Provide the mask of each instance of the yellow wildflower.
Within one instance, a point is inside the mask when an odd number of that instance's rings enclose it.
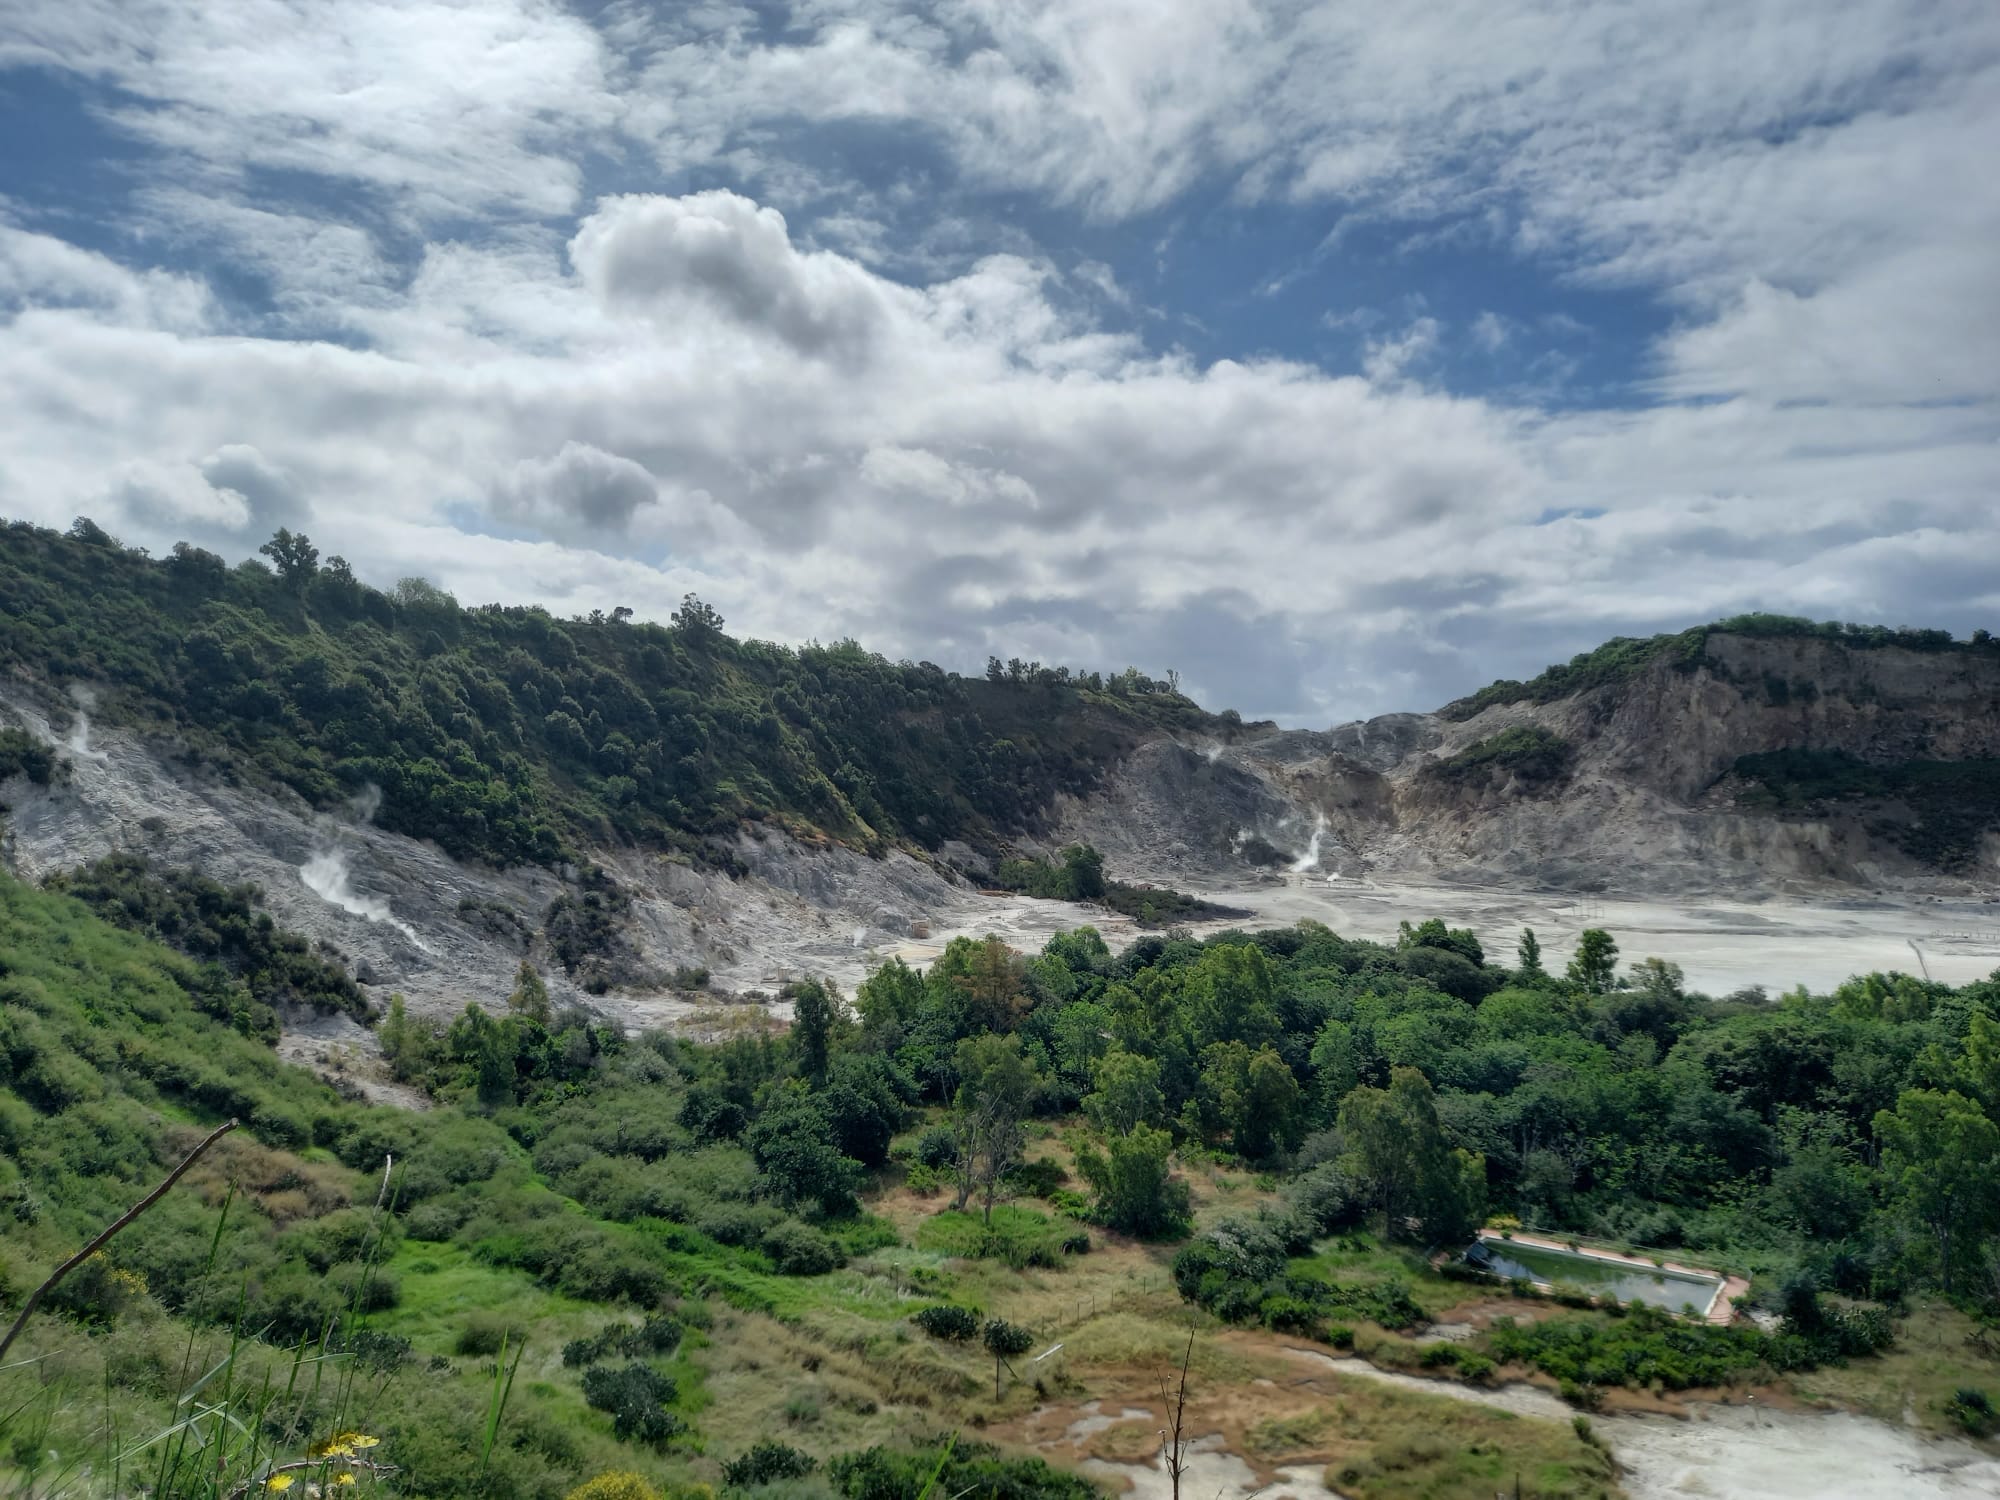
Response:
[[[272,1474],[265,1482],[266,1490],[273,1493],[282,1492],[292,1487],[295,1481],[293,1475],[284,1473]]]
[[[347,1486],[356,1484],[356,1477],[352,1471],[342,1471],[332,1476],[331,1482],[337,1486]]]
[[[309,1447],[308,1456],[314,1460],[336,1457],[344,1458],[353,1456],[353,1447],[343,1440],[343,1435],[336,1435]]]

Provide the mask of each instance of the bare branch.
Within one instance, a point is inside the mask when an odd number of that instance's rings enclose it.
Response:
[[[194,1148],[155,1188],[74,1255],[60,1265],[27,1297],[17,1318],[0,1343],[0,1358],[5,1355],[44,1296],[55,1288],[68,1274],[91,1258],[118,1233],[134,1221],[163,1196],[217,1140],[237,1127],[239,1121],[232,1119],[217,1128]]]

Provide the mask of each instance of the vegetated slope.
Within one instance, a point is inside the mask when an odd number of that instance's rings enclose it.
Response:
[[[237,565],[183,543],[155,561],[81,520],[66,535],[16,522],[0,531],[0,660],[16,677],[54,689],[86,684],[110,718],[176,737],[191,756],[220,758],[234,775],[293,790],[318,809],[378,787],[381,826],[493,864],[553,864],[615,845],[678,847],[703,860],[730,861],[728,836],[746,819],[771,819],[877,851],[891,842],[934,849],[949,839],[987,846],[1034,824],[1056,792],[1088,790],[1108,763],[1161,726],[1204,725],[1209,717],[1169,687],[1130,670],[1107,679],[1013,662],[972,680],[925,663],[892,663],[851,642],[795,649],[725,636],[720,617],[690,596],[668,627],[632,622],[629,610],[564,621],[536,607],[466,607],[417,579],[385,594],[359,583],[338,557],[322,563],[306,538],[282,533],[266,550],[277,566]]]
[[[1878,887],[1950,878],[1990,884],[2000,870],[2000,645],[1982,632],[1963,642],[1942,631],[1892,630],[1756,615],[1644,640],[1616,640],[1527,682],[1498,682],[1431,715],[1397,714],[1320,733],[1250,729],[1233,735],[1221,755],[1154,741],[1126,761],[1097,798],[1064,805],[1063,829],[1103,848],[1114,868],[1180,876],[1302,861],[1326,872],[1369,868],[1596,888],[1647,890],[1846,883]]]

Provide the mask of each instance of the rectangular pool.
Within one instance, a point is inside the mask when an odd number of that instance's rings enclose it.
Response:
[[[1543,1285],[1570,1284],[1592,1295],[1614,1294],[1622,1303],[1642,1302],[1670,1312],[1705,1316],[1724,1283],[1722,1278],[1628,1263],[1593,1255],[1493,1238],[1481,1238],[1467,1253],[1466,1260],[1507,1279],[1523,1279]]]

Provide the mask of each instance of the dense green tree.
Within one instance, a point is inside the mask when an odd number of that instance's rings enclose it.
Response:
[[[781,1091],[764,1107],[745,1137],[771,1195],[789,1206],[808,1205],[831,1217],[853,1213],[862,1173],[860,1164],[840,1150],[832,1123],[815,1100],[803,1092]]]
[[[1118,1050],[1105,1055],[1097,1064],[1093,1076],[1095,1090],[1083,1100],[1083,1109],[1100,1130],[1111,1136],[1126,1134],[1143,1125],[1158,1125],[1165,1119],[1165,1097],[1160,1085],[1160,1066],[1157,1060]]]
[[[1567,978],[1590,994],[1604,994],[1613,987],[1618,949],[1609,933],[1601,929],[1591,928],[1583,931],[1568,967]]]
[[[797,1051],[801,1075],[815,1087],[826,1080],[830,1052],[830,1039],[835,1017],[835,1003],[826,986],[819,980],[809,979],[796,986],[792,994],[793,1018],[791,1035]]]
[[[1517,944],[1517,969],[1523,976],[1538,976],[1544,973],[1540,942],[1532,929],[1524,927]]]
[[[1388,1088],[1357,1087],[1341,1104],[1337,1127],[1345,1148],[1340,1162],[1346,1175],[1363,1189],[1385,1218],[1389,1234],[1400,1236],[1412,1230],[1432,1242],[1456,1240],[1472,1232],[1484,1210],[1485,1170],[1483,1159],[1449,1145],[1440,1126],[1434,1091],[1428,1079],[1414,1068],[1395,1068]]]
[[[514,988],[508,999],[509,1010],[516,1015],[545,1027],[550,1023],[552,1010],[548,989],[539,972],[529,960],[523,959],[518,968]]]
[[[1884,1149],[1884,1168],[1905,1206],[1932,1235],[1941,1285],[1950,1292],[1980,1255],[1986,1239],[2000,1223],[2000,1128],[1971,1100],[1958,1092],[1915,1089],[1902,1092],[1895,1110],[1878,1113],[1874,1127]]]
[[[285,528],[280,528],[273,537],[258,549],[261,554],[270,558],[281,580],[295,593],[302,593],[318,570],[318,551],[304,534],[296,534]]]
[[[1144,1238],[1162,1238],[1185,1234],[1191,1222],[1191,1195],[1187,1184],[1171,1174],[1172,1137],[1165,1131],[1138,1122],[1126,1133],[1109,1135],[1101,1149],[1087,1146],[1077,1157],[1078,1167],[1096,1195],[1095,1212],[1098,1219],[1112,1229]]]

